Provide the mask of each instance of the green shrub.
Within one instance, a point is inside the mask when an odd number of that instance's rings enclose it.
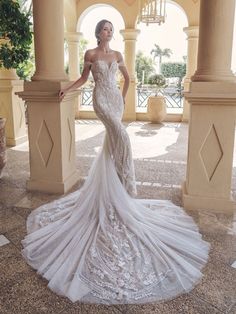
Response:
[[[148,79],[148,84],[153,85],[154,85],[159,88],[163,87],[164,85],[165,87],[166,82],[165,77],[163,75],[159,74],[153,74],[155,75],[151,75]]]
[[[30,52],[32,39],[31,24],[29,15],[21,12],[19,3],[12,0],[1,0],[0,3],[0,66],[8,69],[13,68],[17,69],[19,65],[24,63],[30,56]]]
[[[176,62],[170,63],[172,62],[167,62],[169,63],[163,63],[161,67],[161,72],[166,78],[177,77],[181,79],[185,76],[186,72],[186,63]]]

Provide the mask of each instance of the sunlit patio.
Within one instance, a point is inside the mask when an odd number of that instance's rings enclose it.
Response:
[[[0,262],[1,274],[0,287],[1,291],[0,302],[0,310],[1,314],[10,313],[24,314],[29,313],[82,314],[105,314],[109,313],[116,314],[124,313],[131,314],[151,314],[158,313],[165,314],[226,313],[231,314],[236,313],[236,220],[235,216],[216,213],[213,209],[198,211],[189,211],[197,223],[204,238],[212,244],[208,263],[204,269],[204,278],[192,291],[173,300],[159,304],[108,306],[73,303],[67,299],[56,295],[47,288],[47,282],[36,274],[26,263],[21,255],[21,241],[26,233],[25,224],[26,218],[33,209],[60,196],[36,192],[30,192],[26,190],[26,183],[29,177],[28,142],[7,149],[7,156],[8,160],[0,182]],[[176,204],[181,205],[181,185],[185,179],[187,151],[188,124],[177,123],[152,124],[144,122],[134,122],[126,125],[131,139],[135,163],[138,198],[151,198],[170,199]],[[102,144],[104,133],[104,126],[98,120],[78,120],[75,125],[76,129],[76,166],[78,170],[80,181],[71,190],[75,190],[82,185],[91,164]],[[233,178],[232,193],[236,196],[236,169],[234,165]],[[234,164],[236,166],[236,154],[234,154]]]
[[[5,122],[1,132],[6,134],[7,162],[0,179],[0,314],[49,314],[157,314],[236,314],[236,156],[235,133],[236,96],[235,63],[235,35],[233,31],[236,24],[234,20],[235,0],[167,0],[167,19],[157,31],[157,25],[151,25],[140,30],[137,22],[150,1],[142,0],[104,0],[100,2],[93,0],[32,0],[33,9],[34,71],[26,82],[18,78],[14,69],[0,68],[0,120]],[[92,108],[92,85],[87,85],[84,90],[72,91],[62,100],[58,95],[59,91],[80,76],[83,64],[83,39],[89,39],[88,30],[94,32],[95,21],[94,14],[95,10],[99,19],[105,17],[114,20],[116,32],[113,49],[121,51],[129,73],[130,81],[123,118],[131,140],[136,176],[138,198],[167,199],[178,205],[183,206],[196,222],[204,239],[211,244],[209,259],[203,271],[204,277],[191,292],[170,301],[155,304],[110,306],[75,303],[64,297],[56,295],[47,286],[47,281],[41,278],[25,261],[21,255],[21,241],[26,234],[26,220],[31,211],[39,206],[78,189],[82,186],[94,159],[101,147],[105,131],[101,122],[95,119],[95,113]],[[163,87],[162,93],[166,99],[167,113],[161,123],[150,123],[152,116],[148,113],[150,93],[145,64],[142,72],[137,72],[137,50],[144,48],[149,52],[153,47],[172,48],[176,59],[178,50],[171,46],[174,40],[181,49],[178,59],[185,62],[186,72],[177,88]],[[1,137],[0,148],[5,153],[5,140]],[[122,87],[122,79],[118,75],[117,84]],[[96,46],[96,38],[91,47]],[[167,47],[165,38],[170,41]]]

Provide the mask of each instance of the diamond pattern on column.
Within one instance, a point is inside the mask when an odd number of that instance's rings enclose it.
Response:
[[[68,127],[69,135],[68,133],[69,143],[69,162],[71,158],[72,148],[72,140],[73,138],[71,128],[70,120],[68,117],[67,121],[68,123]]]
[[[36,143],[38,145],[38,149],[45,166],[46,168],[47,166],[53,149],[54,144],[48,128],[45,120],[44,119],[40,127]]]
[[[210,129],[206,138],[200,150],[200,156],[207,175],[209,182],[212,178],[223,156],[223,152],[215,126],[213,124]]]

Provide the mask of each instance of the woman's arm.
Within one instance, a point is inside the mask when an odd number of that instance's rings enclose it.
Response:
[[[125,104],[125,98],[129,87],[129,83],[130,81],[128,72],[126,67],[124,63],[122,55],[119,52],[119,57],[118,61],[119,65],[119,68],[122,74],[124,79],[124,83],[122,93],[123,99]]]
[[[90,72],[91,65],[90,58],[90,54],[88,50],[85,54],[84,59],[84,67],[80,78],[74,82],[69,84],[68,86],[60,90],[59,95],[59,96],[62,100],[66,94],[70,91],[71,91],[75,90],[83,85],[87,80]]]

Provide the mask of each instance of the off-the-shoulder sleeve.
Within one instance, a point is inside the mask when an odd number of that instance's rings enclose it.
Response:
[[[84,68],[89,67],[91,67],[92,63],[92,62],[89,61],[85,61],[84,64]]]
[[[118,65],[119,67],[124,66],[125,66],[125,64],[123,60],[119,60],[121,61],[118,61]]]

